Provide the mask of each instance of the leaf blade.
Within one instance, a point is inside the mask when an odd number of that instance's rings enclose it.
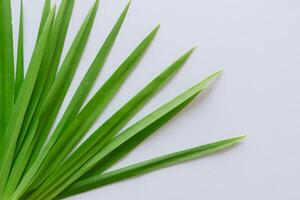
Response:
[[[14,102],[14,94],[15,96],[14,89],[15,89],[14,82],[14,65],[13,38],[12,23],[11,4],[10,0],[2,0],[0,3],[0,58],[1,56],[0,63],[0,139],[2,139],[5,133]]]
[[[18,42],[17,59],[16,73],[15,90],[15,100],[17,97],[22,84],[24,77],[24,52],[23,29],[23,0],[21,0],[20,3],[20,9],[19,28]]]
[[[192,49],[186,53],[172,64],[163,72],[152,81],[142,90],[126,104],[109,119],[101,126],[78,148],[76,150],[63,164],[54,171],[52,175],[54,175],[56,171],[60,174],[71,174],[79,168],[86,162],[95,154],[112,138],[117,134],[120,130],[157,92],[174,76],[183,65],[190,56],[194,49]],[[56,177],[51,179],[56,180]],[[50,179],[51,177],[47,178]]]
[[[208,144],[177,152],[169,154],[155,158],[135,164],[116,170],[106,173],[95,176],[78,182],[73,185],[60,195],[59,194],[59,198],[64,198],[100,187],[126,179],[133,177],[142,175],[151,172],[174,165],[208,155],[216,152],[230,147],[238,143],[243,140],[245,136],[240,137],[232,138]]]
[[[57,173],[55,177],[56,179],[55,183],[50,179],[46,180],[31,196],[32,200],[39,197],[47,198],[45,197],[53,198],[84,174],[94,166],[102,159],[111,152],[118,147],[128,140],[133,137],[146,127],[153,123],[164,115],[172,111],[173,109],[187,101],[207,87],[210,82],[220,75],[220,70],[202,81],[172,100],[165,104],[148,115],[121,133],[106,146],[101,150],[79,169],[75,173],[70,176],[64,176],[58,177],[59,173]]]
[[[63,0],[60,6],[57,16],[54,21],[51,29],[51,33],[49,37],[49,41],[47,43],[47,47],[43,56],[42,62],[32,95],[26,113],[19,136],[15,155],[15,159],[14,164],[11,170],[11,174],[7,183],[7,188],[5,192],[8,196],[12,194],[16,188],[27,166],[35,145],[36,141],[34,137],[39,123],[39,115],[41,111],[43,104],[51,86],[53,81],[53,74],[55,75],[59,64],[54,61],[60,58],[68,27],[74,4],[74,1],[70,0]],[[51,1],[46,1],[45,6],[44,13],[47,13],[47,9]],[[44,26],[43,18],[44,14],[42,16],[40,29]]]
[[[196,95],[187,100],[181,104],[180,105],[158,119],[152,124],[146,127],[142,130],[135,136],[124,143],[114,150],[98,163],[84,174],[79,180],[87,179],[94,176],[102,173],[111,167],[120,160],[128,154],[140,144],[150,136],[162,126],[172,119],[174,117],[190,103],[197,95],[196,93]]]
[[[30,63],[26,77],[20,91],[19,95],[12,111],[12,114],[8,124],[8,127],[3,139],[0,151],[0,157],[1,161],[0,170],[1,179],[0,184],[0,198],[4,195],[6,184],[11,167],[19,132],[24,118],[27,107],[29,103],[30,97],[33,90],[34,86],[40,66],[43,54],[52,24],[55,12],[55,8],[53,8],[48,18],[42,35],[36,47]]]
[[[34,150],[31,157],[31,160],[34,161],[39,153],[42,147],[45,143],[62,104],[77,69],[78,65],[87,43],[95,18],[98,8],[98,3],[96,2],[92,7],[87,15],[78,32],[68,52],[53,84],[46,98],[41,111],[39,120],[39,124],[37,128],[36,135],[38,138],[35,145]]]
[[[40,23],[39,27],[37,40],[39,39],[41,35],[45,25],[46,21],[51,9],[51,0],[45,0],[45,1],[42,14]]]
[[[98,91],[82,110],[68,129],[64,132],[62,136],[57,142],[50,140],[49,146],[46,146],[45,153],[40,154],[40,159],[42,163],[37,174],[35,176],[35,183],[33,183],[33,188],[37,188],[42,182],[57,166],[68,154],[75,146],[103,111],[104,109],[115,95],[135,67],[137,62],[145,52],[151,43],[155,36],[157,32],[159,27],[156,27],[140,44],[128,57],[115,72],[105,83]],[[38,165],[34,166],[37,167]]]
[[[80,85],[73,97],[69,105],[63,115],[51,138],[57,138],[54,140],[57,140],[62,131],[69,122],[72,121],[77,114],[88,94],[99,73],[100,70],[104,64],[108,55],[120,30],[128,10],[130,4],[128,4],[117,21],[114,27],[100,50],[93,63],[80,84]],[[34,133],[37,127],[36,123],[28,130],[30,131],[29,138],[25,140],[25,144],[23,144],[22,149],[20,153],[12,171],[15,175],[13,177],[15,184],[18,183],[18,178],[20,179],[23,172],[25,166],[26,168],[26,160],[30,155],[33,150],[33,143],[36,143],[36,139],[34,139]],[[37,118],[32,121],[38,120]]]
[[[123,23],[129,7],[129,4],[128,4],[117,21],[114,27],[108,36],[97,55],[94,61],[85,75],[74,95],[69,105],[63,115],[51,138],[54,138],[55,142],[59,137],[63,130],[71,123],[78,113],[82,105],[88,94],[96,79],[105,62],[117,36],[120,29]]]
[[[61,54],[66,35],[67,30],[69,25],[70,16],[72,13],[74,2],[73,0],[63,0],[60,6],[57,16],[54,21],[51,30],[51,35],[50,35],[45,54],[42,61],[42,66],[39,72],[38,79],[37,79],[33,94],[31,98],[29,107],[26,114],[25,120],[23,123],[21,132],[18,140],[17,147],[17,152],[19,152],[21,146],[25,138],[29,127],[31,122],[38,121],[38,115],[45,100],[56,75],[56,71],[58,67],[58,62],[55,62],[60,59]],[[49,2],[45,1],[45,9],[46,11],[49,3],[50,5],[50,0]],[[41,29],[44,25],[43,19],[44,15],[43,14],[40,27]]]

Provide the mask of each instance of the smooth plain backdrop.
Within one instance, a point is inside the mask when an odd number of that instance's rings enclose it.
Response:
[[[129,156],[115,167],[116,168],[164,154],[225,138],[246,134],[250,137],[241,144],[229,150],[201,159],[165,169],[140,177],[112,185],[70,198],[76,200],[104,199],[109,200],[129,199],[158,200],[166,199],[179,200],[185,199],[194,200],[202,199],[211,200],[270,200],[300,200],[299,182],[300,158],[299,136],[300,104],[300,30],[299,26],[300,16],[300,1],[294,0],[133,0],[126,20],[110,56],[91,94],[93,94],[143,38],[156,24],[161,24],[161,28],[156,38],[144,58],[109,107],[98,121],[93,130],[99,125],[177,57],[195,45],[198,47],[189,61],[173,80],[132,120],[131,124],[211,73],[221,68],[225,69],[223,74],[211,88],[184,111],[140,146]],[[90,39],[71,88],[65,101],[64,109],[106,36],[127,2],[123,0],[101,0],[99,10]],[[28,64],[34,46],[43,3],[37,0],[24,0],[25,14],[25,57]],[[83,19],[94,0],[77,0],[66,41],[65,55]],[[19,1],[13,0],[15,34],[18,30]]]

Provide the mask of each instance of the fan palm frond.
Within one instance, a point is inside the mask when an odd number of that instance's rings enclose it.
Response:
[[[162,156],[112,171],[107,171],[182,110],[201,93],[220,75],[222,71],[217,71],[155,110],[124,130],[128,123],[182,67],[194,51],[194,47],[177,59],[118,110],[81,143],[83,139],[99,117],[114,98],[122,86],[141,60],[157,34],[159,26],[155,27],[137,46],[102,86],[98,90],[91,99],[86,100],[112,49],[126,17],[130,2],[124,9],[99,50],[94,60],[87,71],[58,123],[54,128],[54,124],[73,79],[86,46],[92,29],[100,1],[96,0],[83,21],[64,59],[61,60],[67,33],[74,7],[75,0],[62,0],[57,13],[54,5],[51,9],[51,0],[45,0],[36,42],[26,74],[24,70],[24,46],[23,1],[20,2],[20,14],[16,64],[14,64],[11,0],[0,0],[0,178],[0,199],[9,200],[47,200],[64,198],[112,183],[207,155],[232,146],[240,142],[245,136],[227,139]]]

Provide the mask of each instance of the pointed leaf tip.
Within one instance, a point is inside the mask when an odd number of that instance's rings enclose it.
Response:
[[[121,16],[124,15],[122,16],[126,16],[127,13],[129,9],[131,2],[132,1],[129,1],[122,12]]]
[[[209,76],[213,79],[216,79],[217,78],[222,74],[223,70],[224,69],[221,69],[217,71],[211,75]]]
[[[161,25],[159,24],[154,28],[153,32],[156,31],[157,32],[160,28]]]
[[[99,0],[96,0],[94,4],[95,7],[98,7],[99,4]]]
[[[195,51],[196,47],[194,47],[190,49],[183,55],[188,57]]]
[[[210,75],[206,78],[194,86],[196,88],[200,87],[201,89],[201,90],[205,89],[210,86],[211,83],[213,83],[213,81],[221,75],[222,71],[223,70],[220,70]]]
[[[193,47],[188,51],[194,52],[196,50],[197,46],[195,46]]]
[[[240,142],[248,138],[248,135],[243,135],[239,137],[237,137],[235,138],[237,142]]]
[[[125,8],[127,11],[128,9],[129,8],[131,4],[131,0],[129,0]]]
[[[160,25],[157,26],[150,32],[146,38],[151,39],[153,39],[156,35],[160,27]]]
[[[247,135],[243,135],[241,136],[230,138],[226,140],[223,141],[227,141],[229,145],[230,144],[233,145],[237,144],[241,142],[247,138]]]

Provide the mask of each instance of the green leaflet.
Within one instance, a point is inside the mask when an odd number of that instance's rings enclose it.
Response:
[[[78,143],[98,117],[102,113],[104,109],[115,95],[134,68],[139,60],[151,43],[155,36],[158,30],[157,26],[140,44],[132,53],[121,65],[116,71],[101,88],[87,104],[82,110],[69,127],[63,133],[59,140],[57,142],[47,154],[47,156],[44,160],[42,165],[38,173],[36,174],[32,189],[34,189],[40,185],[44,179],[48,177],[53,170],[60,164],[73,149]]]
[[[57,71],[63,48],[64,43],[74,5],[74,0],[63,0],[54,25],[53,30],[54,34],[52,40],[56,39],[56,42],[50,43],[50,47],[53,58],[45,61],[47,66],[49,64],[50,69],[43,91],[41,98],[42,106],[39,118],[39,122],[36,133],[38,137],[35,142],[33,152],[30,161],[29,166],[33,163],[49,134],[51,128],[56,118],[65,96],[71,83],[88,40],[94,21],[98,7],[98,3],[95,3],[89,12],[81,26],[68,52],[58,73]],[[50,114],[49,114],[50,110],[54,111]]]
[[[46,89],[44,84],[48,84],[52,81],[49,81],[49,72],[58,67],[53,64],[53,60],[58,56],[60,57],[68,26],[69,22],[67,19],[69,19],[73,8],[74,2],[72,1],[64,0],[61,4],[56,18],[53,23],[51,30],[51,34],[47,43],[47,47],[44,54],[42,62],[29,105],[27,109],[18,140],[17,148],[16,153],[16,159],[12,168],[10,177],[7,184],[6,195],[11,195],[16,188],[25,170],[30,157],[36,142],[34,139],[35,133],[38,125],[40,112],[46,96],[50,88]],[[40,23],[43,24],[43,16]],[[48,3],[46,1],[45,8],[46,8]],[[56,52],[60,52],[59,54]]]
[[[112,47],[120,29],[122,25],[128,10],[129,4],[128,4],[119,18],[114,27],[108,36],[102,47],[90,68],[86,74],[71,101],[63,116],[51,137],[51,143],[49,144],[54,144],[57,140],[64,129],[74,118],[77,114],[88,94],[100,71],[105,62],[108,55]],[[32,140],[37,126],[36,125],[29,130],[33,130],[32,136],[28,140],[29,142],[25,142],[24,147],[24,151],[19,155],[20,159],[19,163],[15,164],[15,172],[19,174],[19,178],[22,173],[22,169],[26,166],[26,158],[28,159],[32,151],[32,147],[33,147],[32,143],[29,143]],[[32,142],[34,143],[37,141],[35,140]],[[24,167],[20,167],[21,164]]]
[[[42,64],[31,99],[30,104],[27,110],[25,119],[23,123],[17,145],[18,153],[26,135],[27,131],[35,132],[35,130],[28,130],[30,123],[34,123],[30,126],[36,126],[35,123],[38,123],[38,116],[42,106],[48,94],[50,88],[54,80],[54,76],[56,75],[56,70],[58,66],[58,61],[56,64],[54,61],[60,58],[64,43],[68,26],[71,13],[72,13],[74,2],[73,0],[64,0],[61,4],[58,13],[57,17],[55,18],[47,46],[45,54],[43,57]],[[41,27],[43,23],[43,15],[41,21]],[[47,3],[45,2],[45,8]]]
[[[27,111],[26,115],[18,141],[17,146],[18,152],[20,149],[20,147],[23,142],[27,132],[29,126],[32,120],[32,116],[36,122],[39,113],[36,111],[40,111],[43,104],[47,96],[54,79],[58,65],[58,62],[54,62],[58,59],[59,61],[63,47],[70,18],[73,9],[74,1],[72,0],[64,0],[61,4],[58,13],[57,17],[55,18],[47,46],[45,54],[43,57],[42,66],[39,73],[29,107]],[[43,26],[43,15],[41,21],[41,26]],[[45,10],[48,3],[45,1]]]
[[[61,192],[83,175],[114,150],[136,135],[145,128],[150,125],[154,123],[159,119],[197,94],[207,87],[209,83],[219,76],[220,71],[213,74],[196,85],[188,90],[169,102],[159,108],[136,123],[121,133],[95,155],[92,158],[73,174],[61,174],[59,171],[53,175],[42,184],[30,197],[30,199],[51,199],[57,196]]]
[[[124,21],[130,4],[128,4],[125,8],[105,41],[89,69],[85,75],[74,95],[66,110],[63,115],[62,118],[56,128],[52,137],[57,139],[55,141],[58,139],[63,130],[70,125],[78,113],[91,89],[102,68],[105,63],[110,52],[116,39]]]
[[[174,76],[177,71],[182,67],[185,62],[189,57],[193,51],[193,48],[177,60],[169,67],[162,73],[151,82],[133,98],[118,111],[92,134],[68,159],[59,167],[54,171],[52,175],[55,175],[56,173],[63,174],[72,174],[85,163],[94,155],[109,141],[117,134],[120,130],[154,95],[170,78]],[[48,180],[52,178],[49,176]]]
[[[44,29],[32,56],[31,62],[30,62],[26,76],[21,88],[17,99],[12,111],[12,114],[8,124],[7,130],[3,138],[0,151],[0,178],[1,176],[0,185],[0,198],[3,198],[3,194],[6,186],[6,184],[11,167],[13,159],[16,144],[21,126],[24,119],[25,114],[35,83],[41,63],[50,31],[55,13],[55,8],[53,8],[48,18]]]
[[[43,9],[42,17],[41,17],[41,21],[40,20],[39,31],[38,31],[38,36],[36,40],[36,44],[37,44],[38,40],[39,39],[45,24],[46,20],[48,16],[50,11],[50,0],[46,0],[44,4],[44,9]],[[17,146],[16,147],[15,157],[17,153],[19,152],[20,148],[25,137],[26,131],[28,127],[31,120],[31,118],[29,119],[26,116],[21,129],[22,128],[19,134],[19,137],[17,142]],[[17,89],[18,87],[21,87],[21,84],[17,82],[21,82],[22,83],[23,82],[23,78],[22,78],[22,82],[21,81],[22,66],[21,65],[19,66],[19,62],[21,61],[21,58],[19,58],[19,54],[21,55],[19,52],[19,51],[22,48],[18,47],[18,57],[17,57],[17,74],[16,74],[16,97],[17,97],[17,94],[19,92],[19,89]],[[29,112],[27,111],[26,114],[28,116],[28,115],[31,116],[33,114],[34,110],[31,109],[31,112]],[[21,46],[20,39],[19,40],[18,46]],[[22,12],[20,12],[20,16],[22,16],[23,9],[22,9]],[[19,28],[21,30],[21,28],[22,27],[21,24],[20,25]],[[20,33],[19,33],[19,38],[20,38]],[[23,3],[23,0],[22,0],[22,3]],[[22,42],[22,45],[23,45],[23,42]],[[29,107],[32,107],[32,106],[29,106]],[[20,85],[20,86],[17,86]],[[21,22],[21,20],[20,21]],[[22,36],[23,37],[23,35]],[[51,37],[51,35],[50,36]]]
[[[17,146],[19,150],[23,142],[27,132],[29,126],[31,122],[34,123],[31,127],[37,125],[33,125],[38,122],[39,113],[44,102],[47,96],[56,74],[56,70],[58,66],[58,61],[56,64],[54,61],[60,58],[66,34],[70,16],[73,9],[74,2],[72,0],[67,3],[65,2],[68,0],[64,0],[61,5],[51,31],[51,33],[45,54],[43,58],[42,65],[38,78],[34,92],[32,96],[29,108],[26,114],[26,119],[23,123],[22,129],[20,135]],[[35,132],[35,130],[30,130],[28,131]]]
[[[122,130],[129,121],[142,109],[159,90],[171,80],[189,58],[194,49],[187,52],[175,61],[125,104],[79,145],[81,141],[98,118],[108,106],[142,58],[158,32],[159,26],[152,30],[99,89],[93,97],[84,105],[86,100],[112,49],[127,14],[130,2],[124,9],[97,54],[63,114],[55,128],[54,124],[73,79],[84,51],[98,10],[99,0],[96,0],[83,21],[60,67],[61,58],[69,25],[73,11],[75,0],[62,0],[56,16],[56,8],[50,9],[52,0],[45,0],[36,42],[26,74],[24,74],[24,23],[23,0],[20,0],[20,11],[16,66],[14,66],[14,59],[11,0],[0,0],[0,199],[7,200],[49,200],[67,197],[99,187],[203,156],[231,146],[241,141],[244,137],[232,138],[200,146],[155,158],[112,171],[105,172],[131,152],[181,111],[216,78],[220,75],[221,71],[216,72],[170,101],[161,106],[128,128]]]
[[[87,96],[101,69],[104,64],[109,53],[115,40],[122,25],[128,10],[129,4],[128,4],[121,15],[113,29],[104,43],[97,56],[92,64],[92,65],[86,74],[71,101],[63,116],[51,137],[49,144],[46,147],[46,149],[50,149],[57,140],[62,132],[70,123],[74,119],[82,105]]]
[[[24,46],[23,35],[23,0],[21,0],[20,5],[20,9],[19,28],[18,42],[17,59],[16,73],[15,90],[15,99],[16,99],[24,79],[24,49],[23,44]]]
[[[169,121],[183,109],[198,95],[196,94],[178,106],[168,113],[164,115],[158,119],[152,124],[146,127],[142,130],[135,136],[131,138],[114,150],[99,162],[79,179],[80,180],[85,179],[89,179],[89,178],[102,173],[111,167],[129,153],[141,143],[154,133],[158,129]]]
[[[157,28],[148,35],[148,36],[138,47],[126,60],[111,77],[96,94],[83,109],[75,120],[66,131],[63,135],[68,135],[73,137],[70,139],[76,139],[73,135],[74,131],[78,131],[76,135],[77,139],[81,137],[88,129],[107,105],[119,89],[130,73],[137,62],[141,57],[151,42],[154,37],[156,33],[158,28]],[[23,179],[20,186],[19,186],[20,194],[23,194],[35,175],[38,170],[43,173],[39,173],[46,177],[46,169],[49,174],[50,168],[47,167],[41,170],[39,170],[40,166],[44,161],[47,155],[47,162],[53,164],[53,168],[58,164],[56,151],[59,150],[61,156],[61,147],[67,155],[69,150],[65,148],[65,143],[61,146],[60,144],[56,145],[56,149],[52,150],[53,154],[49,154],[49,152],[54,144],[55,144],[55,140],[51,138],[49,142],[39,155],[37,159]],[[40,178],[37,180],[42,180],[40,176],[35,176]],[[42,167],[47,166],[45,163]],[[17,190],[16,197],[19,192]],[[80,125],[80,130],[77,129]],[[64,155],[60,158],[63,159]],[[71,145],[71,149],[73,148]]]
[[[39,27],[37,41],[38,39],[39,38],[40,38],[42,32],[48,16],[50,12],[51,2],[51,0],[45,0],[44,6],[41,19]]]
[[[38,124],[35,131],[33,131],[35,141],[33,143],[34,147],[29,147],[39,154],[39,150],[43,144],[47,137],[50,129],[54,121],[71,82],[77,67],[85,46],[86,46],[87,40],[94,21],[98,6],[97,1],[93,6],[89,12],[82,25],[74,40],[68,53],[65,58],[61,68],[54,83],[49,92],[41,110],[39,116]],[[20,184],[25,183],[23,178]],[[34,137],[30,136],[29,139]],[[17,188],[22,188],[21,186]]]
[[[13,42],[12,23],[11,8],[11,4],[10,0],[1,0],[0,3],[0,62],[0,139],[2,139],[5,132],[12,109],[14,102],[14,95],[15,95],[14,91],[15,87],[14,78],[14,67]]]
[[[59,198],[64,198],[80,193],[100,187],[126,179],[132,177],[141,175],[157,170],[164,168],[187,161],[191,160],[208,155],[232,146],[238,143],[246,137],[244,136],[241,137],[238,137],[220,141],[204,145],[181,151],[152,159],[142,162],[125,167],[117,170],[95,176],[78,182],[74,184],[60,195],[59,194]]]
[[[123,22],[125,18],[129,5],[128,4],[107,39],[89,70],[80,85],[77,91],[65,112],[56,129],[52,138],[57,138],[53,141],[56,141],[64,128],[72,121],[77,114],[83,103],[100,70],[104,64],[107,57],[120,29]],[[23,150],[19,156],[20,160],[16,165],[15,169],[15,173],[19,174],[17,177],[21,178],[20,177],[27,162],[26,161],[30,155],[32,151],[33,147],[37,140],[36,138],[33,142],[31,142],[33,138],[35,131],[37,127],[36,122],[29,130],[30,132],[29,137],[23,146]],[[59,31],[61,27],[55,25],[62,24],[66,15],[65,13],[61,14],[59,12],[58,16],[55,22],[54,21],[54,26],[52,35],[57,36]],[[66,5],[70,6],[71,5],[70,1],[64,1],[61,5],[61,10],[65,10]],[[32,163],[37,155],[39,147],[37,148],[34,155],[32,157]],[[51,48],[54,49],[56,53],[58,48]],[[38,119],[34,119],[34,121],[38,121]],[[51,45],[54,42],[50,42]],[[55,23],[57,21],[60,23]],[[52,69],[54,67],[51,65]],[[14,175],[14,180],[16,177]]]
[[[56,78],[57,73],[60,60],[61,60],[62,53],[68,29],[73,11],[74,4],[74,0],[63,0],[61,3],[60,8],[56,17],[52,30],[52,34],[50,40],[51,42],[51,39],[54,43],[50,42],[50,47],[48,48],[52,50],[51,55],[52,55],[52,59],[48,59],[50,58],[49,56],[46,64],[50,66],[52,66],[50,67],[48,75],[47,80],[44,86],[40,101],[40,104],[44,104],[47,98],[49,92]]]

